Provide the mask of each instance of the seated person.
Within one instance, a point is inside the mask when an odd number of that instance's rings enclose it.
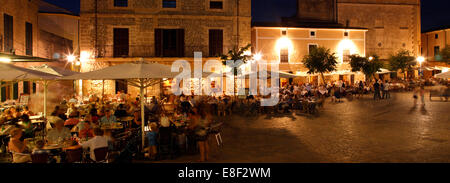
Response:
[[[28,106],[24,106],[22,113],[22,115],[24,115],[33,116],[34,114],[34,113],[30,111]]]
[[[92,121],[92,117],[89,113],[88,115],[86,115],[84,119],[76,125],[76,129],[78,130],[80,138],[93,137],[93,126],[95,125]]]
[[[23,137],[26,138],[33,138],[34,136],[34,128],[32,124],[31,120],[30,120],[28,115],[22,115],[21,118],[22,123],[24,126],[24,133]]]
[[[113,115],[112,114],[112,110],[109,109],[105,111],[105,116],[103,116],[100,120],[100,125],[113,125],[111,124],[117,122],[117,120],[115,116]]]
[[[13,154],[13,163],[22,163],[29,162],[31,161],[31,157],[30,154],[25,154],[29,151],[27,148],[27,141],[22,141],[20,140],[22,136],[22,129],[18,128],[14,128],[16,129],[11,130],[10,135],[11,137],[8,145],[9,149]]]
[[[64,127],[64,121],[60,119],[57,119],[56,123],[55,121],[55,128],[54,128],[48,132],[47,137],[48,143],[53,144],[57,144],[60,138],[61,139],[69,139],[71,136],[70,130],[69,129]]]
[[[21,113],[19,112],[18,108],[14,107],[11,107],[10,111],[13,118],[19,119],[21,117]]]
[[[142,123],[140,122],[142,122],[141,117],[142,119],[140,110],[135,110],[133,114],[134,114],[134,118],[132,124],[131,123],[131,128],[138,128],[140,127]]]
[[[44,150],[43,148],[45,144],[43,140],[38,140],[34,143],[36,144],[35,149],[33,149],[32,154],[50,154],[50,151],[48,150]]]
[[[70,129],[75,126],[79,123],[79,119],[72,117],[71,117],[65,121],[64,126],[68,127]]]
[[[54,110],[51,114],[51,116],[55,116],[61,118],[63,120],[67,120],[67,117],[59,106],[55,106],[55,109]]]
[[[67,110],[67,114],[69,118],[74,118],[79,117],[80,113],[77,108],[74,103],[70,103],[70,107]]]
[[[90,149],[90,158],[96,162],[94,150],[98,148],[108,147],[108,138],[103,136],[103,132],[104,133],[101,129],[97,128],[95,129],[94,130],[94,138],[91,139],[85,142],[80,145],[83,149]]]
[[[118,118],[124,117],[128,116],[124,106],[123,104],[119,104],[119,105],[117,109],[114,114],[114,116],[116,116]]]

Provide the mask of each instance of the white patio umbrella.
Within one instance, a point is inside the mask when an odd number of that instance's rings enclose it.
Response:
[[[281,71],[276,72],[278,73],[279,78],[292,78],[301,77],[302,75],[293,74]],[[258,73],[258,75],[262,72],[260,71],[256,72],[251,72],[243,75],[246,77],[250,77],[248,76]],[[271,77],[271,72],[273,71],[267,71],[267,77]]]
[[[446,79],[450,79],[450,71],[446,71],[448,72],[440,73],[435,75],[436,78]]]
[[[37,70],[29,69],[12,65],[13,64],[6,64],[2,63],[1,65],[0,63],[0,80],[5,81],[13,81],[11,82],[18,81],[44,81],[44,117],[46,117],[46,91],[47,85],[46,83],[50,80],[56,80],[60,76],[49,73],[43,72]]]
[[[62,68],[53,66],[49,66],[46,64],[44,64],[40,66],[33,66],[29,68],[32,70],[38,71],[42,72],[58,76],[60,77],[73,75],[79,73],[79,72],[72,71],[70,70],[66,70]],[[47,113],[47,95],[49,80],[45,80],[43,81],[44,89],[44,117],[46,117]]]
[[[89,72],[77,74],[71,76],[63,77],[63,79],[74,80],[107,80],[124,79],[128,80],[129,84],[136,87],[140,88],[141,103],[142,137],[142,147],[144,147],[144,139],[145,141],[144,130],[145,119],[144,110],[144,89],[150,86],[160,82],[161,79],[166,78],[176,78],[174,77],[180,73],[171,73],[171,66],[155,63],[149,63],[142,61],[137,62],[121,64]]]

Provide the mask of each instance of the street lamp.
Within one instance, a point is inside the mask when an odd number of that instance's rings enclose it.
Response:
[[[372,56],[371,55],[368,59],[370,60],[368,61],[371,61],[375,58]]]
[[[420,79],[423,74],[422,64],[425,60],[426,59],[422,56],[418,56],[420,57],[417,57],[416,61],[419,63],[419,77]]]
[[[262,56],[260,53],[257,53],[253,55],[253,59],[257,61],[261,60]]]
[[[10,58],[6,58],[2,57],[1,59],[0,57],[0,62],[5,63],[10,63],[11,61],[11,59]]]
[[[71,63],[73,63],[76,59],[77,58],[73,55],[68,55],[67,57],[67,61]]]
[[[419,62],[419,66],[420,65],[425,61],[425,58],[423,56],[419,56],[418,58],[417,56],[417,60],[416,58],[417,62]]]

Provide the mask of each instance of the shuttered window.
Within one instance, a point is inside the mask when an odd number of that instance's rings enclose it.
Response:
[[[18,89],[18,83],[17,82],[13,84],[13,100],[17,100],[19,95],[17,94],[19,94]]]
[[[23,93],[26,94],[30,94],[30,82],[28,81],[23,81]]]
[[[223,30],[212,29],[210,30],[209,31],[209,56],[212,57],[219,56],[223,54]]]
[[[4,14],[4,48],[4,52],[12,52],[13,48],[13,17],[7,14]]]
[[[26,27],[25,25],[26,29],[25,31],[26,33],[26,55],[32,56],[33,54],[33,33],[32,24],[27,22],[26,23]]]
[[[32,92],[35,93],[36,93],[36,83],[34,81],[32,84]]]
[[[160,57],[184,57],[184,29],[155,29],[155,56]]]
[[[114,51],[113,56],[116,57],[128,57],[129,55],[129,29],[127,28],[115,28],[114,31]]]
[[[288,63],[289,61],[289,52],[288,48],[284,48],[280,50],[280,62],[283,63]]]
[[[1,102],[3,102],[7,100],[8,96],[8,93],[10,93],[6,91],[9,91],[7,86],[3,86],[2,88],[1,86]],[[5,82],[1,82],[0,86],[1,85],[3,85],[7,83]]]

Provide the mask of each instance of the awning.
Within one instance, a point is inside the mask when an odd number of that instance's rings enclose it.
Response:
[[[394,71],[391,71],[387,69],[381,68],[379,72],[375,73],[377,74],[381,74],[394,73]]]
[[[450,79],[450,71],[448,71],[443,73],[437,74],[433,77],[444,79]]]

